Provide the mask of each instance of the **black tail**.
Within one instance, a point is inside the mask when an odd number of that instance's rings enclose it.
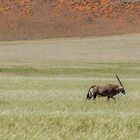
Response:
[[[89,95],[89,93],[92,94],[90,90],[90,89],[95,87],[95,85],[93,86],[91,86],[88,91],[87,96],[85,102],[88,100],[89,100],[93,97]]]

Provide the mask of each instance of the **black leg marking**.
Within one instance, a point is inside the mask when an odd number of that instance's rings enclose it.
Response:
[[[93,100],[97,99],[96,98],[96,94],[93,95]]]
[[[109,95],[107,98],[107,101],[109,101],[110,97]]]

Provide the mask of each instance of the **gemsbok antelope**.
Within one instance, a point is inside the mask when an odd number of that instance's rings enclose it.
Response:
[[[92,99],[92,97],[94,101],[98,95],[99,98],[100,97],[107,97],[108,102],[111,97],[115,102],[117,100],[113,97],[116,95],[120,93],[126,94],[124,87],[118,76],[116,74],[116,77],[118,80],[120,84],[120,86],[118,85],[109,84],[102,86],[98,85],[94,85],[90,87],[87,94],[86,101]]]

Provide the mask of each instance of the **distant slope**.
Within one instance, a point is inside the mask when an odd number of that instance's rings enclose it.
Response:
[[[68,37],[73,37],[80,36],[78,37],[89,36],[101,36],[121,34],[136,33],[140,33],[140,1],[123,0],[122,2],[118,0],[70,0],[72,1],[64,0],[2,0],[0,3],[0,40],[19,40],[47,38]]]

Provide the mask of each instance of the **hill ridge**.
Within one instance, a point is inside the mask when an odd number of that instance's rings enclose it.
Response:
[[[71,1],[63,0],[52,0],[54,1],[48,0],[4,0],[0,2],[0,19],[1,17],[0,26],[0,40],[15,40],[30,39],[51,38],[64,37],[97,36],[113,35],[120,34],[135,33],[140,32],[140,0],[126,0],[122,1],[116,0],[69,0]]]

